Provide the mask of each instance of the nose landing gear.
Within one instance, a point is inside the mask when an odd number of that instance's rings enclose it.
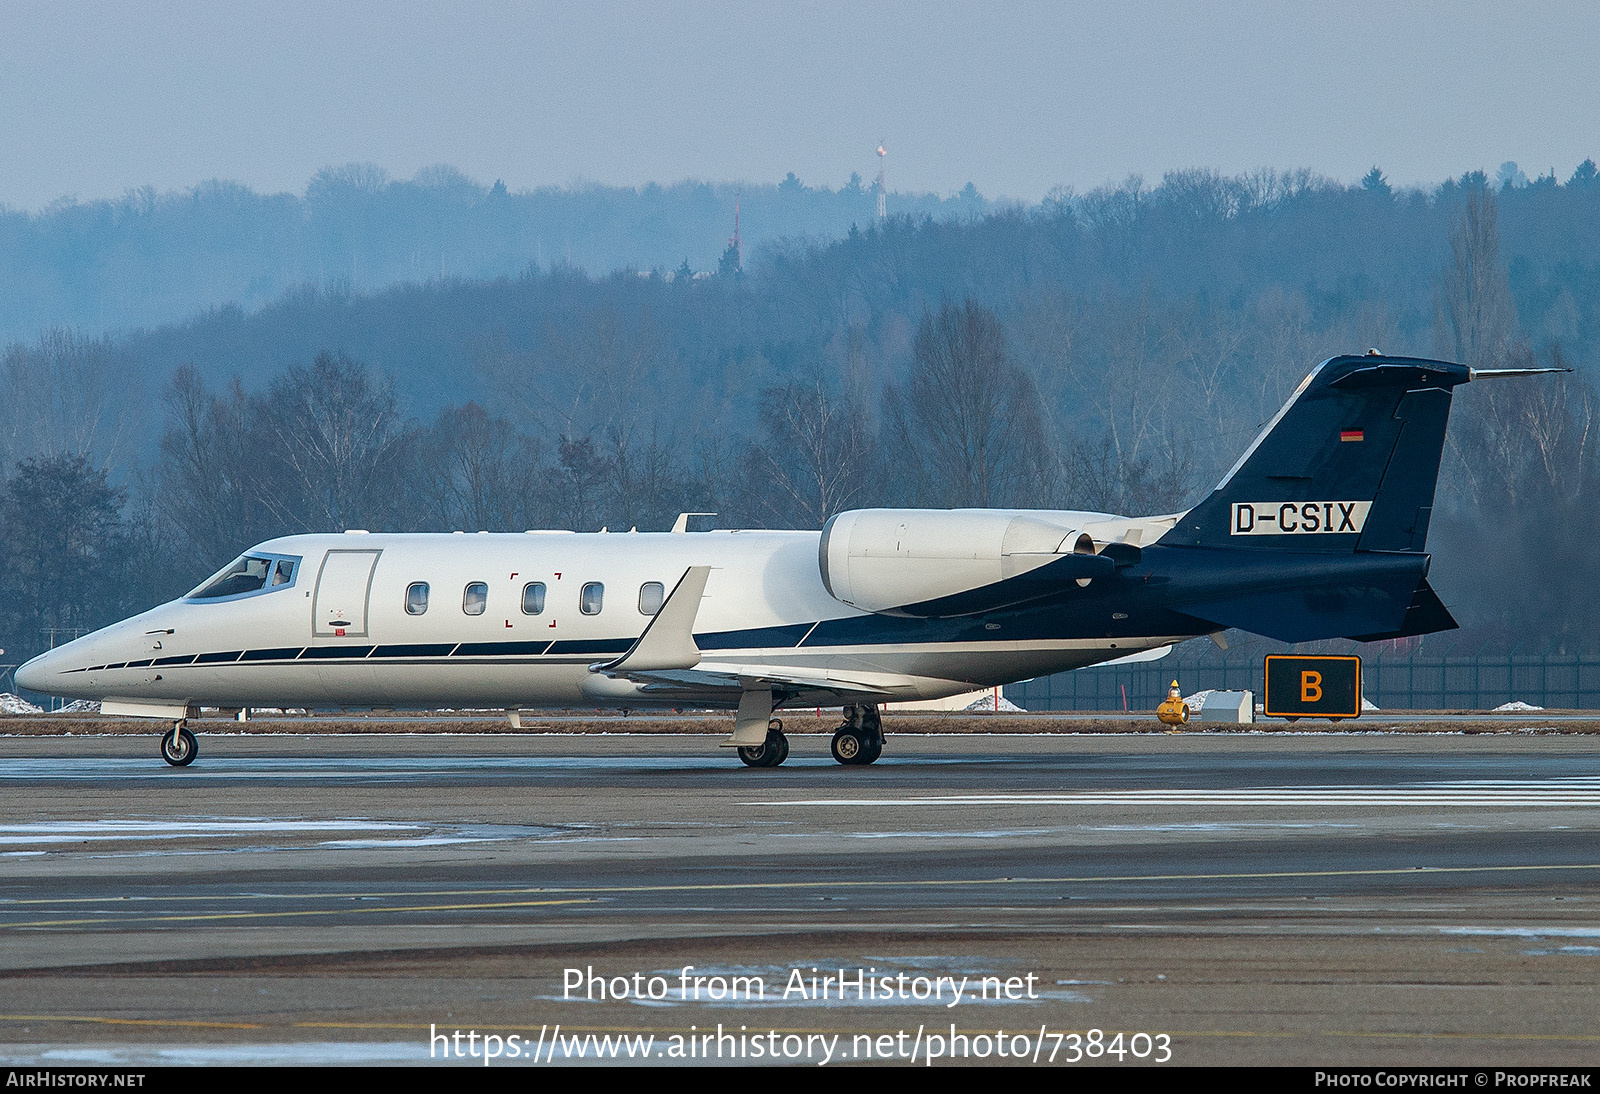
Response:
[[[172,732],[162,735],[160,749],[162,757],[168,764],[177,767],[185,767],[192,763],[198,754],[198,744],[195,735],[185,727],[184,720],[175,722]]]

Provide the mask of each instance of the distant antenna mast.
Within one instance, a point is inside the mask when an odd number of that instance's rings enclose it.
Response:
[[[875,152],[879,158],[880,166],[876,181],[877,206],[876,213],[879,221],[885,221],[887,217],[887,200],[884,166],[884,159],[887,153],[885,145],[881,141]]]
[[[736,269],[742,270],[742,243],[740,229],[740,202],[743,193],[736,195],[735,218],[734,232],[729,241],[729,246],[734,250],[736,261]]]

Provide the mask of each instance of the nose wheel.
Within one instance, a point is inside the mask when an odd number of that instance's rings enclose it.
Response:
[[[162,736],[160,749],[162,757],[169,765],[176,767],[185,767],[192,763],[198,754],[198,744],[195,735],[180,722],[176,722],[172,731]]]

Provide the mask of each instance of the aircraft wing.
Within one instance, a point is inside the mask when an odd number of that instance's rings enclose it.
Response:
[[[821,693],[826,695],[883,701],[918,697],[911,680],[895,674],[747,664],[703,662],[692,669],[636,670],[606,671],[607,676],[631,680],[648,692],[664,699],[676,697],[737,702],[739,695],[750,687],[764,686],[797,694]]]
[[[629,680],[660,699],[737,703],[742,693],[757,687],[798,695],[821,693],[828,696],[877,699],[917,697],[912,682],[903,676],[880,672],[707,662],[695,643],[692,631],[711,567],[697,566],[688,568],[641,636],[625,654],[611,661],[592,665],[590,671],[612,679]]]

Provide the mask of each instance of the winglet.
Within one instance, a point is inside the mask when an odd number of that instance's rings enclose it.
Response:
[[[653,671],[693,668],[701,661],[701,653],[694,640],[693,628],[711,569],[707,566],[694,566],[687,569],[634,645],[618,659],[590,666],[590,671],[600,673],[625,673],[631,671]]]

